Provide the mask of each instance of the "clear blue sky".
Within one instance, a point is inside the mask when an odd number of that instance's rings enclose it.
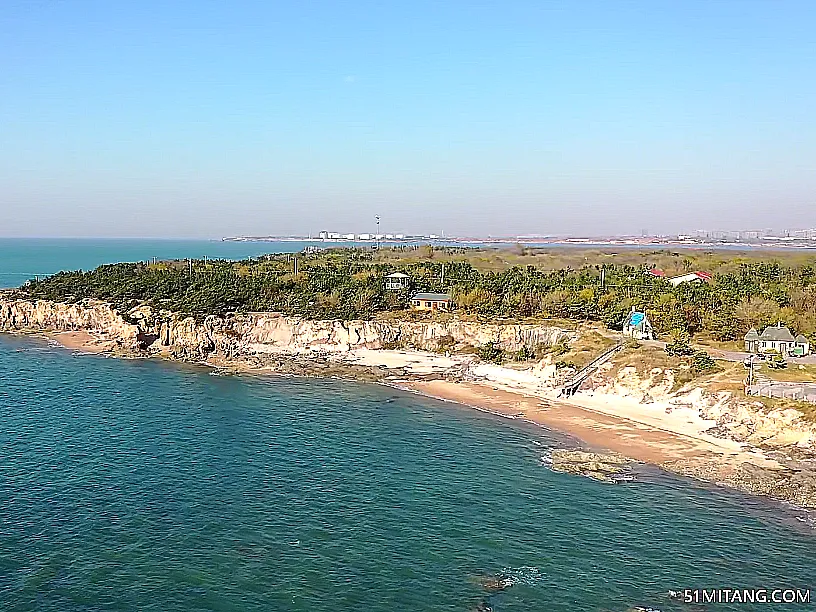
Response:
[[[187,236],[316,232],[325,229],[367,231],[380,213],[384,230],[469,234],[670,232],[706,227],[816,227],[816,1],[758,0],[369,1],[3,0],[0,27],[0,235]]]

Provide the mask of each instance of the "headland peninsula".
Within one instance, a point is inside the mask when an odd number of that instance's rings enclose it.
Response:
[[[553,467],[613,482],[619,461],[644,461],[680,474],[809,507],[816,507],[816,406],[809,391],[816,381],[816,362],[809,349],[816,339],[816,256],[801,252],[555,249],[520,247],[507,249],[424,246],[371,249],[311,249],[299,254],[276,254],[240,261],[214,260],[159,261],[111,264],[89,271],[61,272],[0,294],[0,331],[46,334],[71,349],[130,357],[160,357],[206,364],[222,374],[235,373],[349,377],[380,382],[570,433],[602,453],[554,456]]]

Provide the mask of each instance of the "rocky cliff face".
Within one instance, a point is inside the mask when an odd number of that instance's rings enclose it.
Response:
[[[647,373],[638,373],[635,368],[623,367],[614,375],[606,369],[594,374],[585,392],[609,403],[627,401],[657,413],[676,414],[686,423],[699,422],[702,431],[709,436],[739,443],[743,450],[753,452],[758,461],[734,461],[705,455],[667,462],[662,465],[665,469],[701,480],[726,485],[752,494],[769,496],[809,508],[816,508],[816,423],[805,419],[800,411],[793,409],[769,409],[759,402],[728,391],[709,391],[692,383],[674,391],[675,371],[657,368]]]
[[[0,298],[0,331],[67,331],[84,330],[100,332],[127,349],[138,349],[141,331],[138,326],[128,323],[106,303],[90,300],[76,304],[57,303],[48,301],[9,300]]]
[[[398,321],[340,321],[304,320],[272,313],[236,314],[227,318],[210,316],[200,325],[191,319],[171,318],[158,326],[158,336],[161,344],[174,347],[192,356],[205,352],[214,351],[232,357],[245,354],[328,352],[343,352],[359,348],[378,349],[398,347],[419,350],[435,350],[447,344],[479,346],[492,341],[513,352],[525,346],[532,348],[540,344],[551,346],[561,341],[569,341],[575,335],[559,328],[529,325],[494,325],[457,321],[443,323]]]
[[[209,316],[202,322],[168,313],[156,314],[146,307],[134,309],[127,314],[127,320],[111,309],[110,305],[96,301],[87,301],[77,304],[66,304],[47,301],[8,300],[0,298],[0,330],[29,330],[38,331],[87,330],[101,334],[126,348],[168,352],[177,358],[200,359],[214,352],[232,358],[251,355],[319,353],[343,352],[359,348],[378,349],[397,347],[420,350],[436,350],[442,346],[454,344],[480,346],[492,341],[509,351],[516,351],[524,346],[551,345],[574,338],[576,334],[556,327],[529,325],[494,325],[460,321],[445,322],[304,320],[273,313],[236,314],[227,317]]]

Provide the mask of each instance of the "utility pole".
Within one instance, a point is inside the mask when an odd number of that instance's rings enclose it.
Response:
[[[380,232],[380,217],[379,215],[375,215],[376,225],[376,232],[375,236],[376,244],[376,249],[379,250],[380,244],[380,238],[379,240]]]
[[[297,256],[295,256],[293,257],[294,261],[294,275],[297,276],[298,272],[298,260]]]
[[[192,277],[193,273],[193,268],[192,259],[188,257],[189,273],[190,277]]]
[[[753,385],[754,377],[755,355],[751,355],[749,358],[749,372],[748,385],[749,387]]]

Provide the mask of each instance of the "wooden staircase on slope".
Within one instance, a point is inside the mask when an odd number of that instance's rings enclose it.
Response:
[[[579,389],[583,382],[602,365],[625,347],[623,340],[616,345],[606,350],[583,368],[577,372],[562,386],[558,396],[561,397],[568,397],[574,395]]]

